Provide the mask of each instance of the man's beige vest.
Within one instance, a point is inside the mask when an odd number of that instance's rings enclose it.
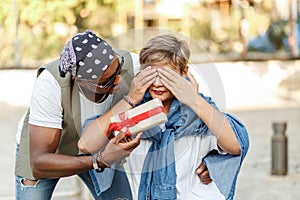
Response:
[[[38,75],[45,69],[49,71],[55,78],[58,82],[61,88],[61,93],[63,113],[62,132],[59,144],[56,153],[61,154],[74,156],[78,154],[77,142],[78,142],[82,127],[81,124],[81,119],[80,104],[78,88],[72,79],[70,73],[66,74],[65,78],[60,77],[59,72],[59,62],[60,61],[56,60],[38,69]],[[33,180],[35,179],[32,174],[30,165],[29,148],[28,125],[29,116],[30,110],[28,109],[24,122],[21,137],[18,155],[16,159],[15,174],[28,179]],[[130,83],[134,76],[133,71],[133,65],[132,58],[129,52],[122,51],[118,51],[119,54],[123,55],[125,60],[124,65],[122,68],[122,80],[120,85],[120,89],[116,92],[114,94],[112,102],[112,106],[122,99],[123,95],[128,93],[130,87]]]

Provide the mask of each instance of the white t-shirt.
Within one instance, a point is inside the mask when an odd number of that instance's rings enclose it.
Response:
[[[61,105],[61,89],[58,82],[48,70],[44,70],[38,77],[35,82],[31,98],[30,107],[29,124],[46,127],[53,128],[62,129],[62,125],[63,115],[62,116],[63,109]],[[81,118],[82,126],[85,120],[97,114],[103,114],[109,110],[112,100],[113,94],[108,97],[104,102],[100,103],[95,103],[89,100],[83,95],[80,92]],[[132,58],[133,64],[133,70],[134,74],[137,74],[140,68],[139,60],[139,56],[134,53],[130,53]],[[20,140],[23,123],[24,115],[19,123],[16,138],[18,144],[20,144]]]
[[[174,149],[176,165],[176,173],[177,177],[176,181],[177,199],[180,200],[225,200],[225,197],[221,194],[219,190],[216,186],[214,181],[207,185],[203,184],[196,173],[196,170],[208,152],[214,149],[218,150],[216,137],[213,135],[203,135],[197,136],[194,135],[182,137],[176,140],[174,144]],[[127,159],[125,166],[128,173],[129,181],[131,185],[133,195],[133,199],[137,199],[138,195],[138,190],[140,182],[141,174],[145,157],[149,149],[152,142],[148,140],[142,140],[140,144],[130,155]]]

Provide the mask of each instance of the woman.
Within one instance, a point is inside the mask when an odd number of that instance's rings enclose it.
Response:
[[[237,155],[236,157],[244,156],[247,150],[247,144],[241,144],[236,135],[243,134],[248,140],[246,130],[241,128],[241,124],[229,115],[219,112],[211,99],[198,93],[198,85],[193,76],[188,73],[188,63],[190,51],[185,41],[181,41],[171,35],[161,35],[150,40],[140,52],[140,62],[142,66],[150,66],[157,69],[158,75],[155,81],[148,89],[142,101],[142,103],[154,98],[159,98],[163,103],[165,110],[168,115],[168,121],[163,129],[157,127],[143,132],[142,139],[139,146],[132,153],[128,159],[129,170],[132,171],[133,194],[140,199],[146,199],[147,195],[152,199],[218,199],[233,198],[215,185],[215,181],[207,185],[202,184],[198,179],[197,174],[193,173],[208,153],[215,150],[225,158],[225,154]],[[145,163],[141,166],[136,163]],[[187,75],[190,82],[185,79]],[[239,166],[240,162],[234,160]],[[212,178],[214,173],[210,170]]]
[[[159,98],[162,102],[165,110],[168,115],[168,121],[165,125],[153,128],[143,132],[142,139],[139,146],[135,149],[127,159],[128,169],[130,174],[134,199],[226,199],[232,199],[233,197],[236,179],[242,161],[248,149],[248,140],[247,133],[243,125],[230,115],[219,112],[215,104],[210,98],[198,93],[198,85],[193,76],[188,73],[188,63],[190,51],[185,41],[181,41],[171,35],[161,35],[151,39],[140,52],[140,62],[142,66],[141,73],[149,68],[156,69],[157,74],[150,87],[148,87],[142,100],[137,101],[137,98],[126,99],[130,105],[136,105],[138,102],[143,103],[155,98]],[[207,185],[202,184],[199,180],[195,172],[198,166],[209,152],[218,152],[214,155],[209,155],[207,163],[213,182]],[[225,169],[224,173],[228,171],[229,178],[219,177],[214,166],[223,165],[223,160],[229,163],[236,168]],[[218,168],[218,172],[222,172],[222,168]],[[213,165],[209,160],[214,159]],[[83,137],[88,138],[84,132]],[[186,80],[187,76],[190,81]]]

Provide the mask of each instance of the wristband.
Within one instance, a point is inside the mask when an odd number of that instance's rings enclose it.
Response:
[[[93,155],[93,168],[94,168],[96,172],[101,173],[103,172],[105,168],[103,167],[99,167],[97,160],[98,154],[98,153],[94,154]]]
[[[127,95],[124,95],[123,98],[133,109],[136,105],[132,103],[132,102]]]

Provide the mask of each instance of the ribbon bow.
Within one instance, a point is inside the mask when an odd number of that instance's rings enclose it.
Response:
[[[130,118],[128,118],[128,114],[127,112],[123,112],[118,114],[118,118],[122,121],[118,122],[112,122],[109,127],[106,134],[108,136],[110,136],[113,132],[116,136],[120,131],[125,132],[125,137],[130,137],[133,133],[130,132],[129,128],[134,126],[138,124],[140,122],[153,116],[158,114],[162,112],[165,112],[163,106],[159,106],[152,109],[148,110],[147,111],[137,115]]]

